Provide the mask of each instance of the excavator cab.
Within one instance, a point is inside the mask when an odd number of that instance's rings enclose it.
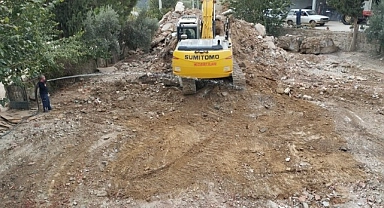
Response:
[[[192,15],[188,16],[183,16],[179,21],[177,25],[177,35],[178,41],[180,41],[186,39],[199,39],[200,37],[200,25],[199,20],[196,16]]]

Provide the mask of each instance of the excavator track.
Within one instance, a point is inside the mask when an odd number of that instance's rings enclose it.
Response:
[[[236,61],[234,61],[232,77],[233,83],[233,88],[237,90],[245,90],[246,86],[246,80],[245,75]]]
[[[182,90],[184,95],[188,95],[195,94],[196,92],[196,80],[188,78],[181,78],[181,80]]]

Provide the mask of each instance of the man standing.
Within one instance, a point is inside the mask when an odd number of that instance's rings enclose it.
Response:
[[[52,110],[50,103],[48,91],[48,89],[46,85],[46,80],[44,75],[40,75],[39,78],[39,82],[38,84],[40,95],[42,101],[43,107],[43,111],[45,112],[49,112],[47,111]]]

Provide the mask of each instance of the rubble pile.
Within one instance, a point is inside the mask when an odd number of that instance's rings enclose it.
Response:
[[[263,31],[259,29],[260,25],[256,25],[242,20],[232,19],[231,22],[231,37],[233,44],[233,51],[235,58],[243,69],[247,74],[248,83],[255,76],[275,77],[275,78],[284,76],[285,70],[288,60],[288,53],[275,45],[275,38],[272,36],[264,36]],[[261,81],[259,80],[255,82]]]
[[[283,68],[287,59],[287,53],[282,49],[275,46],[275,38],[273,37],[265,36],[265,28],[263,31],[263,26],[259,24],[257,25],[241,20],[231,18],[231,37],[233,44],[233,51],[236,59],[240,63],[242,67],[247,67],[255,64],[261,66],[256,69],[265,69],[265,67],[270,67],[274,69],[278,69]],[[182,12],[174,11],[169,12],[163,16],[162,20],[159,21],[159,28],[151,44],[152,50],[152,55],[156,57],[152,59],[151,64],[150,71],[160,71],[169,70],[171,67],[172,52],[175,48],[177,44],[177,40],[175,35],[176,29],[176,25],[180,17],[184,15],[200,15],[200,11],[196,9],[192,10],[190,9]]]
[[[176,36],[171,34],[176,33],[176,26],[179,19],[180,18],[185,15],[199,15],[200,11],[197,9],[188,9],[183,11],[171,11],[164,15],[162,19],[159,22],[159,28],[151,44],[152,52],[151,54],[155,55],[157,57],[153,61],[152,65],[150,69],[155,71],[160,70],[165,70],[170,68],[171,61],[172,55],[172,51],[176,48],[177,40]]]
[[[231,17],[230,22],[231,31],[230,36],[232,40],[234,56],[239,65],[246,74],[248,84],[259,83],[259,79],[252,81],[254,77],[266,77],[272,80],[279,80],[283,77],[290,77],[289,73],[293,73],[291,69],[303,66],[299,63],[295,63],[290,59],[295,59],[295,54],[290,54],[285,50],[309,54],[329,53],[337,50],[331,39],[317,38],[307,38],[292,36],[283,36],[278,39],[272,36],[266,36],[264,25],[249,23],[243,20],[239,20]],[[171,11],[164,15],[159,22],[159,28],[155,35],[151,44],[151,53],[147,54],[136,52],[137,57],[117,68],[127,70],[131,70],[131,68],[141,68],[151,72],[171,72],[172,53],[177,44],[176,27],[178,20],[185,15],[195,15],[199,16],[202,13],[197,9],[188,9],[183,11]]]

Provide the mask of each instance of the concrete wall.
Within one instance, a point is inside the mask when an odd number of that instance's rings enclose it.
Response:
[[[334,41],[335,45],[339,47],[342,51],[348,51],[350,47],[350,45],[352,41],[352,37],[353,33],[351,32],[331,31],[312,29],[304,29],[286,28],[284,31],[285,34],[296,35],[300,35],[310,37],[326,36],[330,38]],[[378,49],[378,45],[373,42],[369,42],[367,38],[366,37],[365,33],[361,32],[359,32],[357,42],[357,50],[361,52],[370,52],[377,51]]]

